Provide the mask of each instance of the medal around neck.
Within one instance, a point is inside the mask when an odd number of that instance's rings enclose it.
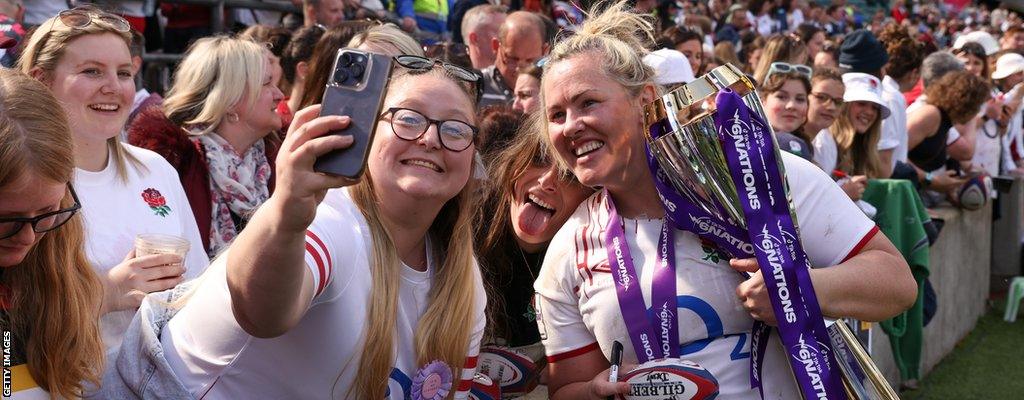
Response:
[[[621,381],[629,383],[631,387],[629,394],[624,397],[628,400],[662,400],[666,399],[683,400],[706,400],[715,399],[719,392],[719,383],[710,372],[693,362],[676,358],[667,358],[649,361],[640,365],[623,376]]]
[[[442,361],[436,360],[427,364],[418,371],[412,382],[411,389],[412,400],[441,400],[445,398],[452,388],[452,370]]]

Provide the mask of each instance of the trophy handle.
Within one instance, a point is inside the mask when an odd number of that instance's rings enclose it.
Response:
[[[850,399],[863,400],[899,400],[899,396],[882,374],[853,332],[841,318],[828,327],[834,350],[838,353],[835,358],[840,365],[844,386]],[[849,352],[844,354],[844,350]]]

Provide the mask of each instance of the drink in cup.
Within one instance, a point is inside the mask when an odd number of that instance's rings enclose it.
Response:
[[[136,257],[155,254],[178,254],[183,260],[190,249],[191,243],[187,240],[181,237],[173,235],[150,233],[139,234],[134,241],[136,252]]]

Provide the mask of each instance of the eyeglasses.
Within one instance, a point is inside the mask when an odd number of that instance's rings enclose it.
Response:
[[[782,62],[775,62],[770,64],[770,67],[766,78],[776,73],[789,73],[794,71],[805,76],[810,80],[812,76],[812,69],[806,65],[798,64],[790,64]]]
[[[457,120],[435,120],[427,117],[418,111],[406,108],[392,107],[380,115],[381,118],[390,114],[390,125],[395,135],[401,139],[408,141],[418,140],[425,134],[431,125],[436,125],[439,138],[443,147],[454,152],[461,152],[473,144],[479,129],[463,121]]]
[[[440,64],[444,68],[446,72],[458,79],[475,85],[474,86],[476,95],[475,99],[478,104],[483,94],[483,78],[477,73],[447,62],[413,55],[401,55],[393,58],[397,64],[407,69],[415,71],[429,71],[436,65]]]
[[[65,26],[76,29],[84,29],[97,20],[107,23],[119,32],[126,33],[131,31],[131,27],[127,20],[119,16],[105,12],[99,10],[91,7],[79,7],[72,9],[60,12],[54,20],[60,20]]]
[[[66,223],[80,210],[81,206],[80,202],[73,188],[68,184],[68,188],[72,196],[74,203],[72,207],[51,212],[29,218],[23,217],[0,218],[0,240],[12,237],[19,233],[24,228],[25,224],[30,224],[34,233],[45,233],[56,229]]]
[[[842,107],[844,104],[844,100],[840,97],[833,97],[823,93],[818,93],[812,92],[811,95],[812,96],[824,104],[828,104],[830,102],[838,108]]]

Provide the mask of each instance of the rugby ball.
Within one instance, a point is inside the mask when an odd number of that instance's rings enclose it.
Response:
[[[956,202],[959,207],[968,210],[978,210],[985,206],[989,198],[991,183],[989,183],[991,179],[987,174],[979,174],[970,178],[959,187],[956,192]]]
[[[485,346],[481,348],[477,371],[487,376],[499,385],[503,396],[525,395],[534,389],[538,384],[541,370],[532,359],[522,353],[510,348],[497,346]]]
[[[474,374],[474,377],[468,398],[471,400],[497,400],[501,399],[501,390],[497,383],[492,380],[487,376],[478,372]]]
[[[639,366],[622,376],[620,380],[629,383],[631,387],[630,392],[625,398],[629,400],[707,400],[716,398],[719,392],[719,384],[712,374],[697,364],[690,361],[673,358],[650,361]]]

